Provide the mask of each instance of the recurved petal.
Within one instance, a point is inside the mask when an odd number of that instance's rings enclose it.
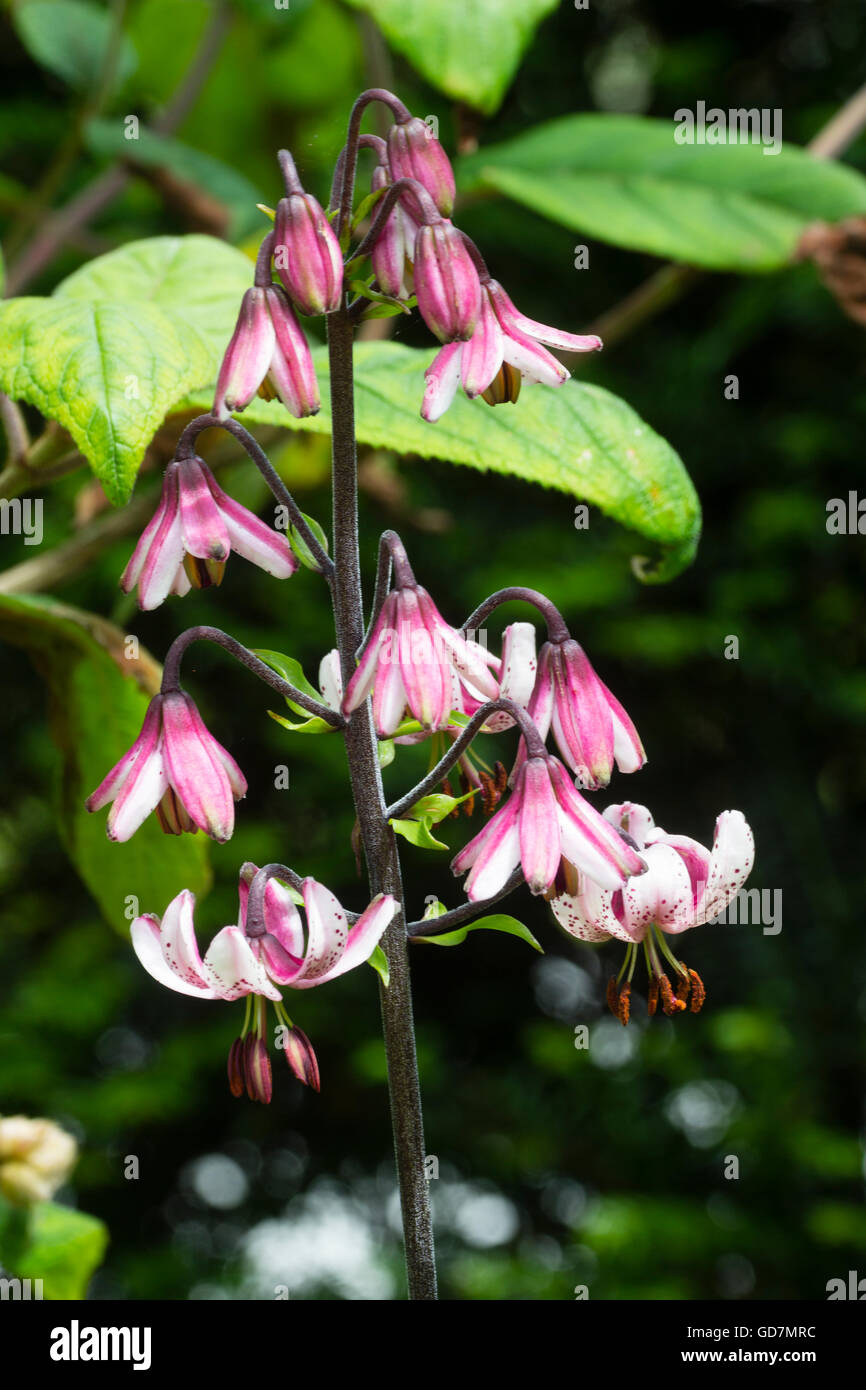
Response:
[[[174,974],[199,992],[211,993],[212,986],[201,958],[194,930],[194,913],[195,897],[189,890],[183,890],[168,906],[162,919],[161,932],[161,946],[165,963]]]
[[[95,812],[115,798],[136,765],[145,761],[157,748],[161,724],[162,697],[158,695],[152,699],[147,709],[140,734],[128,751],[109,772],[103,781],[87,799],[85,804],[87,811]]]
[[[581,940],[595,942],[614,938],[632,941],[613,912],[611,891],[600,889],[598,884],[584,875],[580,875],[580,890],[577,895],[563,894],[551,900],[550,905],[559,924],[571,935]]]
[[[730,810],[724,812],[717,818],[710,864],[709,877],[703,899],[696,905],[696,921],[702,924],[720,913],[744,884],[754,864],[754,836],[741,811]]]
[[[643,849],[642,856],[648,867],[645,874],[629,878],[622,890],[624,923],[633,940],[642,940],[650,924],[655,923],[667,931],[682,931],[695,924],[692,908],[692,892],[688,873],[682,859],[671,846],[658,843]]]
[[[626,802],[610,805],[605,809],[604,816],[610,823],[628,834],[640,849],[652,839],[665,834],[656,827],[651,813],[647,807],[637,803]]]
[[[317,978],[311,979],[306,972],[293,982],[295,987],[303,988],[335,979],[368,960],[398,910],[396,900],[390,895],[379,894],[368,906],[348,932],[345,946],[335,964]]]
[[[506,803],[497,810],[478,834],[452,859],[452,872],[458,876],[471,870],[464,889],[471,900],[479,900],[493,895],[503,886],[520,861],[520,845],[518,815],[520,802],[513,793]]]
[[[136,918],[131,925],[131,935],[133,947],[140,962],[150,975],[161,984],[181,994],[206,998],[217,997],[216,991],[210,987],[202,987],[191,984],[176,974],[167,964],[162,950],[159,918],[151,914],[145,914]]]
[[[168,778],[164,760],[163,744],[161,739],[155,749],[139,760],[116,795],[108,817],[106,829],[109,838],[117,842],[127,841],[159,803],[168,787]]]
[[[159,524],[154,533],[138,577],[138,603],[142,610],[149,611],[159,606],[165,599],[171,590],[183,561],[184,551],[178,495],[178,481],[176,468],[166,475],[165,492],[165,507]]]
[[[217,933],[205,955],[203,965],[205,973],[219,997],[225,1000],[232,1000],[251,993],[259,994],[273,1000],[280,1000],[282,996],[268,976],[242,931],[237,926],[226,926]]]
[[[465,343],[461,357],[461,373],[463,389],[471,399],[488,388],[501,367],[503,359],[503,344],[500,326],[487,295],[482,292],[481,309],[475,330],[471,338]]]
[[[336,972],[348,942],[349,928],[345,910],[334,895],[323,885],[309,876],[303,881],[302,888],[307,924],[307,946],[302,966],[292,983],[294,988],[308,988],[319,984]]]
[[[508,330],[515,329],[546,344],[574,352],[601,350],[602,340],[595,335],[581,335],[571,334],[534,320],[521,313],[499,283],[492,280],[487,286],[500,320]]]
[[[211,473],[208,479],[208,488],[218,508],[232,550],[272,575],[281,579],[290,577],[298,567],[298,562],[285,535],[273,529],[221,489]]]
[[[518,370],[527,381],[554,387],[560,386],[569,379],[570,373],[550,352],[530,338],[518,333],[517,329],[511,329],[503,333],[503,359]]]
[[[442,347],[431,365],[425,372],[426,386],[421,411],[422,417],[431,423],[436,421],[447,411],[454,399],[461,375],[461,359],[465,344],[460,342],[451,342]]]

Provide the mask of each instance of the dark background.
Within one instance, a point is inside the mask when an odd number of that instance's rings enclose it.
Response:
[[[593,511],[589,531],[576,531],[569,497],[437,462],[366,458],[361,530],[370,572],[381,527],[397,525],[444,615],[456,623],[494,587],[524,583],[548,592],[640,728],[650,761],[638,778],[615,777],[607,800],[640,799],[665,828],[709,842],[720,810],[742,808],[754,830],[758,855],[750,886],[783,893],[783,931],[766,936],[758,925],[701,927],[679,943],[709,991],[702,1015],[648,1021],[639,999],[628,1031],[604,1013],[604,984],[622,948],[585,948],[559,934],[546,907],[522,893],[511,906],[543,942],[544,958],[512,938],[479,934],[455,950],[413,949],[417,1032],[429,1151],[441,1166],[433,1184],[443,1295],[455,1299],[567,1299],[584,1283],[593,1298],[824,1298],[826,1282],[863,1262],[866,1228],[862,1197],[863,845],[864,557],[863,537],[827,534],[826,502],[858,487],[862,473],[864,337],[804,266],[774,277],[705,276],[667,311],[578,371],[623,396],[680,452],[701,496],[706,529],[694,566],[668,587],[641,587],[629,570],[634,539]],[[51,813],[56,762],[40,679],[19,650],[3,646],[3,780],[0,810],[0,1111],[52,1115],[80,1135],[83,1157],[64,1197],[108,1222],[112,1245],[91,1290],[95,1298],[271,1297],[277,1283],[297,1297],[399,1297],[402,1278],[375,978],[366,968],[288,1005],[318,1050],[324,1090],[316,1097],[279,1071],[269,1109],[231,1099],[224,1080],[225,1053],[240,1024],[240,1006],[218,1007],[169,994],[143,975],[122,932],[107,927],[63,854]],[[605,107],[667,117],[701,97],[710,105],[782,107],[785,139],[804,144],[864,79],[860,6],[833,3],[598,4],[575,20],[568,3],[543,23],[500,113],[478,130],[487,143],[559,114]],[[452,111],[348,9],[294,4],[282,27],[253,3],[237,7],[223,52],[180,136],[243,171],[272,201],[278,194],[272,150],[286,143],[321,196],[353,94],[371,79],[390,83],[417,112],[439,112],[444,144],[453,150]],[[216,886],[198,913],[203,940],[234,915],[237,864],[281,859],[325,881],[353,908],[365,902],[349,842],[352,823],[339,740],[294,740],[265,716],[273,701],[214,651],[201,649],[186,678],[211,728],[239,759],[251,783],[230,845],[213,848]],[[290,651],[312,676],[331,639],[324,586],[306,571],[285,587],[236,562],[221,588],[136,618],[115,587],[131,545],[121,541],[58,595],[129,624],[157,657],[188,622],[217,622],[247,643]],[[658,265],[650,259],[592,242],[588,272],[573,270],[574,235],[506,203],[457,207],[497,275],[528,314],[577,332],[614,305]],[[3,32],[0,168],[29,183],[68,128],[68,95]],[[208,6],[193,4],[131,8],[141,62],[130,91],[143,107],[163,101]],[[190,229],[186,216],[139,180],[91,227],[92,247],[68,247],[30,291],[43,294],[87,255],[135,237]],[[327,520],[326,444],[294,437],[279,458],[306,511]],[[427,893],[461,901],[446,860],[407,847],[404,861],[410,912],[420,916]],[[48,540],[68,533],[60,496],[72,503],[84,479],[66,479],[47,510]],[[83,157],[67,174],[65,197],[87,181],[96,166]],[[387,785],[405,787],[424,754],[405,755]],[[448,820],[443,833],[456,848],[473,827]],[[289,763],[291,791],[273,789],[273,766]],[[124,1156],[140,1157],[139,1181],[123,1180]],[[574,1048],[577,1023],[590,1024],[591,1049]],[[724,399],[727,374],[739,376],[739,400]],[[739,637],[739,660],[724,659],[727,636]],[[866,169],[864,139],[846,157]],[[4,537],[9,562],[30,557]],[[727,1157],[739,1158],[739,1179],[725,1178]],[[429,341],[414,322],[405,341]]]

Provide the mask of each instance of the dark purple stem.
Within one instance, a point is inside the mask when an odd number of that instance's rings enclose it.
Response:
[[[350,254],[351,260],[367,255],[372,249],[381,234],[388,219],[396,203],[405,196],[414,200],[419,221],[426,225],[437,225],[444,220],[426,189],[416,179],[402,178],[390,185],[376,208],[374,219],[367,233],[358,246]]]
[[[271,265],[275,236],[272,230],[264,238],[261,244],[257,255],[254,278],[254,283],[257,288],[267,288],[272,284],[273,280]]]
[[[398,123],[402,123],[411,119],[411,113],[394,94],[382,88],[371,88],[361,94],[354,103],[349,119],[339,203],[339,213],[336,229],[338,237],[350,218],[353,201],[361,120],[365,109],[372,101],[380,101],[389,107]]]
[[[281,148],[277,155],[283,177],[286,195],[303,194],[304,190],[298,175],[295,163],[289,151]]]
[[[446,753],[421,782],[399,800],[387,808],[386,813],[389,819],[399,819],[422,798],[434,791],[465,751],[491,714],[499,711],[507,713],[515,720],[525,740],[527,758],[546,757],[546,750],[544,742],[536,726],[526,711],[509,698],[501,697],[486,703],[479,708]]]
[[[196,418],[185,428],[178,443],[175,458],[180,459],[192,457],[195,453],[195,442],[199,434],[209,428],[221,428],[233,435],[241,444],[261,473],[272,493],[287,510],[293,526],[308,547],[327,582],[331,585],[333,574],[333,562],[309,526],[291,494],[271,464],[264,451],[248,430],[239,422],[230,417],[223,418],[209,412]]]
[[[468,901],[460,906],[450,910],[436,918],[425,919],[407,924],[407,935],[410,940],[435,936],[444,934],[465,922],[469,921],[509,895],[525,882],[524,874],[521,868],[516,868],[500,891],[481,901]]]
[[[513,586],[498,591],[485,600],[461,625],[461,631],[475,630],[481,622],[500,605],[512,601],[520,601],[534,605],[544,617],[547,625],[549,641],[559,643],[569,640],[570,634],[561,614],[552,601],[538,591],[520,586]]]
[[[486,263],[479,249],[476,244],[466,233],[461,231],[460,235],[471,259],[479,275],[479,278],[482,284],[489,282],[492,278]]]
[[[281,677],[252,652],[220,629],[208,626],[198,626],[186,630],[172,642],[165,659],[160,693],[166,694],[180,689],[180,665],[187,649],[194,641],[205,640],[218,645],[270,687],[312,715],[320,718],[337,730],[345,729],[347,721],[340,713],[312,698]]]
[[[396,584],[400,587],[416,587],[416,581],[403,542],[396,532],[390,529],[384,532],[380,538],[380,562],[383,547],[387,550],[393,565]]]
[[[253,878],[249,890],[245,922],[245,934],[248,939],[256,939],[266,934],[267,930],[264,919],[264,907],[265,891],[269,880],[276,878],[288,883],[297,891],[301,892],[303,880],[293,870],[281,864],[271,863],[259,869]]]

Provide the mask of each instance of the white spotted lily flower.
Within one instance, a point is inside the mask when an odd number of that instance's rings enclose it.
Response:
[[[267,999],[273,1003],[279,1024],[278,1040],[296,1077],[318,1089],[318,1066],[308,1039],[292,1023],[282,1005],[281,988],[308,989],[329,982],[368,960],[394,916],[397,905],[393,896],[379,894],[354,922],[332,893],[310,876],[300,884],[307,932],[292,891],[273,877],[257,884],[257,909],[250,908],[251,891],[256,891],[257,867],[249,862],[240,869],[238,925],[224,926],[216,935],[202,958],[194,930],[195,895],[185,889],[170,903],[161,920],[151,913],[137,917],[131,927],[132,943],[138,959],[152,977],[175,992],[204,999],[230,1001],[245,997],[248,1005],[243,1031],[230,1050],[228,1068],[232,1094],[240,1095],[245,1087],[251,1099],[269,1103],[272,1091],[271,1067],[265,1037]]]
[[[649,1012],[654,1014],[660,997],[665,1014],[674,1015],[685,1010],[691,994],[690,1010],[697,1013],[705,1000],[705,989],[699,976],[675,957],[664,938],[708,922],[721,913],[747,879],[754,862],[754,834],[739,810],[724,811],[717,817],[712,851],[687,836],[670,835],[654,824],[652,814],[644,806],[628,802],[607,807],[605,818],[645,861],[648,872],[613,890],[582,870],[565,892],[561,883],[550,904],[559,923],[570,934],[585,941],[600,942],[616,937],[628,946],[622,970],[608,985],[608,1005],[624,1025],[629,1019],[631,981],[641,945],[645,956],[650,979]],[[661,956],[674,971],[675,988],[667,976]]]

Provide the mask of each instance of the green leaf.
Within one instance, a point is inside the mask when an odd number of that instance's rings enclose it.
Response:
[[[412,938],[413,942],[443,946],[455,946],[463,943],[469,932],[480,930],[492,930],[515,936],[525,941],[536,950],[543,953],[543,949],[527,927],[518,920],[508,915],[497,914],[482,918],[459,927],[453,931],[437,936],[420,936]]]
[[[388,988],[390,977],[390,972],[388,960],[381,946],[377,945],[367,962],[377,973],[380,977],[385,987]]]
[[[320,572],[319,564],[315,559],[307,544],[294,525],[289,526],[288,538],[292,549],[302,564],[315,572]],[[328,538],[324,529],[316,519],[305,514],[300,513],[327,555],[329,549]]]
[[[50,298],[15,298],[0,305],[0,389],[15,399],[24,400],[65,427],[117,505],[127,501],[144,453],[165,416],[186,394],[214,383],[222,353],[235,324],[240,298],[251,281],[252,263],[240,252],[211,237],[194,235],[186,237],[159,237],[133,243],[90,262],[59,285]]]
[[[349,4],[372,15],[395,50],[404,55],[431,84],[447,96],[465,102],[489,116],[498,109],[541,20],[556,9],[558,0],[474,0],[469,4],[461,0],[348,0]]]
[[[18,37],[32,58],[78,91],[98,87],[103,79],[115,22],[109,11],[81,0],[26,0],[13,8],[13,20]],[[135,50],[127,37],[121,36],[116,58],[114,85],[120,85],[134,71],[137,61]]]
[[[639,533],[652,550],[654,558],[638,560],[640,578],[657,581],[672,578],[690,563],[696,551],[701,522],[698,498],[678,454],[621,399],[600,387],[572,381],[560,388],[526,387],[517,403],[494,407],[459,396],[444,417],[432,426],[419,417],[426,368],[433,353],[395,343],[360,343],[356,350],[356,423],[359,440],[366,445],[513,475],[589,502],[626,527]],[[323,412],[298,422],[277,402],[254,400],[243,414],[243,420],[328,433],[330,428],[325,354],[321,349],[314,354],[322,388]],[[193,409],[210,409],[210,398],[202,393],[186,403]],[[563,518],[564,532],[570,528],[567,511]]]
[[[88,123],[85,133],[87,146],[95,154],[103,158],[120,159],[149,169],[166,169],[177,178],[202,190],[210,201],[224,205],[227,215],[225,237],[232,242],[240,241],[262,224],[258,209],[262,194],[245,176],[222,161],[175,139],[139,126],[136,139],[127,138],[125,121],[115,118],[111,120],[95,119]]]
[[[80,1300],[85,1297],[90,1278],[102,1260],[108,1241],[108,1232],[103,1223],[87,1213],[52,1202],[38,1202],[29,1211],[28,1242],[9,1267],[12,1274],[20,1278],[41,1279],[43,1297],[47,1300]]]
[[[112,843],[106,836],[105,813],[87,813],[83,802],[138,737],[150,697],[158,690],[160,668],[147,654],[128,659],[124,653],[124,634],[104,620],[44,597],[0,596],[0,638],[26,649],[48,685],[52,734],[60,755],[56,801],[59,830],[70,859],[101,908],[106,920],[125,936],[129,931],[128,898],[137,898],[140,910],[162,913],[170,900],[185,887],[200,894],[209,888],[208,845],[205,835],[166,836],[152,815],[127,843]]]
[[[322,704],[323,696],[307,679],[299,662],[295,659],[274,651],[263,649],[253,649],[255,655],[284,679],[301,691]],[[286,702],[293,711],[302,716],[301,722],[292,721],[272,711],[268,711],[270,717],[283,726],[293,732],[312,734],[335,733],[334,727],[326,721],[317,716],[312,716],[301,706],[286,697]]]
[[[404,819],[392,819],[390,823],[394,830],[413,844],[422,848],[449,849],[447,845],[432,836],[431,826],[437,824],[452,814],[460,804],[474,796],[474,790],[458,798],[441,793],[434,793],[419,799],[407,812]]]
[[[772,156],[760,144],[682,145],[674,142],[675,122],[614,114],[569,116],[543,124],[503,144],[485,148],[459,161],[456,174],[462,191],[497,191],[567,228],[615,244],[713,270],[772,271],[788,264],[805,226],[818,217],[831,221],[866,212],[866,178],[854,170],[788,145]]]
[[[403,837],[410,843],[422,849],[432,849],[447,850],[449,846],[435,838],[430,831],[431,821],[425,819],[421,820],[409,819],[391,819],[389,823],[395,832]]]

